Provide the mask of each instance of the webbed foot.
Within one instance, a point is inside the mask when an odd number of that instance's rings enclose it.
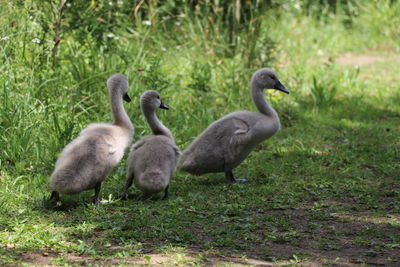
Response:
[[[225,170],[225,179],[226,183],[231,183],[229,184],[236,183],[245,183],[249,181],[245,178],[235,178],[231,170],[227,170],[226,172]]]
[[[114,202],[112,201],[104,200],[100,200],[95,203],[96,204],[109,204]]]
[[[235,181],[233,182],[238,183],[247,183],[248,181],[248,179],[244,178],[235,178]]]

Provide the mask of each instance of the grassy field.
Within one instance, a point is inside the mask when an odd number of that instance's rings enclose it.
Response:
[[[28,265],[121,265],[225,266],[258,265],[400,265],[400,37],[399,26],[400,1],[351,1],[355,6],[338,6],[332,11],[328,7],[312,12],[298,0],[251,15],[249,21],[227,30],[219,12],[208,14],[201,4],[194,14],[162,15],[163,9],[157,10],[145,1],[142,17],[126,18],[116,9],[125,7],[125,1],[112,2],[115,16],[99,13],[102,9],[95,3],[82,12],[82,20],[66,7],[41,5],[36,1],[0,1],[0,56],[2,62],[0,70],[0,265],[13,266]],[[212,121],[233,110],[255,110],[249,94],[249,80],[255,69],[266,66],[276,70],[282,83],[291,91],[290,95],[267,91],[268,99],[281,116],[282,130],[272,138],[258,146],[236,170],[237,177],[249,177],[249,184],[223,184],[224,174],[210,174],[199,177],[177,172],[170,186],[170,196],[168,200],[146,199],[133,187],[127,201],[117,200],[125,183],[125,159],[121,162],[103,184],[102,197],[114,203],[105,205],[91,205],[92,191],[74,196],[62,196],[62,206],[55,206],[46,200],[49,196],[48,180],[59,151],[91,121],[111,121],[105,81],[114,72],[124,73],[130,81],[129,93],[133,101],[125,106],[135,126],[135,140],[150,132],[139,110],[138,98],[145,89],[159,90],[171,110],[159,112],[160,119],[174,132],[177,144],[182,150]],[[56,47],[53,42],[58,36],[62,40]],[[83,18],[98,26],[90,28]],[[74,25],[69,18],[79,21],[80,27]]]

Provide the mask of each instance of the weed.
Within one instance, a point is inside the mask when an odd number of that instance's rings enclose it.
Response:
[[[337,85],[335,81],[331,80],[316,80],[318,79],[314,74],[312,77],[312,84],[311,91],[314,101],[315,105],[320,107],[332,105],[334,101],[338,91]]]

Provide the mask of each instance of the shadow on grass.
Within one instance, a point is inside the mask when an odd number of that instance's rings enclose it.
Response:
[[[386,222],[385,218],[390,218],[391,214],[380,217],[373,214],[377,211],[351,198],[339,200],[321,200],[317,202],[298,202],[290,208],[253,207],[249,205],[238,210],[229,208],[236,206],[234,202],[208,208],[190,203],[186,205],[173,205],[173,208],[157,207],[155,203],[136,203],[129,209],[118,207],[96,209],[95,215],[63,218],[54,222],[63,227],[90,225],[90,229],[73,230],[68,240],[82,240],[99,256],[112,255],[116,257],[127,247],[140,244],[140,255],[155,253],[165,253],[169,248],[182,247],[203,255],[203,261],[215,256],[234,258],[246,257],[263,261],[296,260],[310,260],[320,262],[335,261],[339,263],[391,264],[400,261],[400,226]]]

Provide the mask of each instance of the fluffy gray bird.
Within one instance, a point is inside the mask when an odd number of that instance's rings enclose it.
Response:
[[[70,143],[64,148],[59,156],[50,179],[50,185],[53,190],[50,199],[57,201],[59,200],[59,193],[68,194],[75,194],[85,190],[95,189],[93,203],[99,203],[99,194],[101,187],[101,183],[122,158],[125,150],[130,144],[134,128],[123,106],[122,100],[129,102],[131,101],[127,93],[128,89],[128,80],[121,74],[115,74],[108,79],[107,84],[111,101],[112,112],[114,121],[112,124],[106,123],[95,123],[91,124],[80,133],[79,136]]]
[[[141,138],[137,143],[132,146],[128,159],[127,183],[121,198],[126,200],[128,188],[134,183],[137,188],[146,194],[153,194],[164,191],[164,200],[168,195],[168,190],[169,184],[176,167],[178,157],[180,152],[178,148],[175,144],[173,136],[169,129],[160,122],[155,112],[157,108],[169,109],[161,100],[160,95],[157,91],[150,90],[144,92],[140,99],[141,108],[146,119],[151,129],[153,134]]]
[[[247,179],[235,179],[232,170],[240,164],[256,146],[256,145],[274,135],[280,128],[280,121],[277,113],[268,103],[264,98],[263,89],[275,89],[286,93],[290,93],[280,82],[277,75],[270,69],[263,68],[256,71],[253,75],[251,81],[251,92],[253,100],[259,112],[243,111],[236,111],[229,114],[212,123],[208,128],[201,133],[183,153],[178,164],[178,168],[183,171],[193,174],[200,174],[216,172],[224,172],[227,183],[242,182],[247,182]]]

